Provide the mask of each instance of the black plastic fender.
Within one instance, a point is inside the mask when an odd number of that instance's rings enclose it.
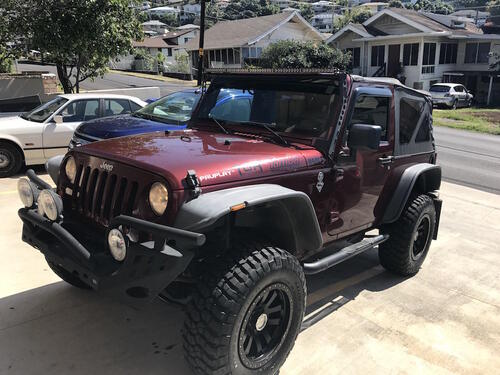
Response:
[[[51,158],[47,160],[45,164],[45,168],[51,178],[56,185],[58,184],[59,173],[61,164],[64,158],[64,155],[59,155]]]
[[[403,173],[388,205],[386,208],[382,221],[383,224],[395,222],[400,216],[415,186],[422,192],[430,192],[439,190],[441,182],[441,167],[433,164],[425,163],[420,163],[407,168]]]
[[[286,224],[291,226],[296,248],[303,252],[315,251],[321,248],[323,244],[321,231],[311,199],[303,192],[292,190],[282,186],[273,184],[261,184],[233,188],[202,194],[197,198],[183,204],[178,213],[174,226],[177,228],[191,231],[202,232],[231,212],[231,207],[244,204],[244,209],[270,204],[275,204],[285,216],[289,222]]]

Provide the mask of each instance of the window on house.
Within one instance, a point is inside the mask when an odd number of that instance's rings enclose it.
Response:
[[[215,58],[215,52],[214,50],[210,50],[209,53],[210,62],[216,61]]]
[[[464,63],[488,63],[489,59],[490,43],[466,43],[466,49],[465,54]]]
[[[248,59],[249,58],[251,59],[260,58],[260,57],[262,53],[262,48],[260,47],[246,47],[242,48],[242,54],[244,59]]]
[[[406,66],[416,66],[418,63],[419,43],[414,43],[412,44],[404,44],[403,51],[403,65]]]
[[[187,43],[189,40],[189,38],[185,37],[184,39],[184,43]]]
[[[235,49],[233,50],[234,54],[234,63],[236,64],[240,64],[241,62],[240,55],[240,51],[239,49]]]
[[[372,46],[371,53],[371,66],[381,66],[384,64],[385,52],[385,46],[381,45],[383,46]]]
[[[381,140],[387,140],[387,131],[389,107],[389,98],[385,97],[366,96],[362,95],[357,99],[353,114],[351,119],[350,124],[363,124],[380,126],[382,130]]]
[[[233,49],[229,49],[227,50],[228,56],[228,64],[234,64],[234,58]]]
[[[168,56],[171,57],[172,55],[172,48],[168,48],[167,51]]]
[[[455,43],[441,43],[440,47],[439,64],[456,64],[457,60],[457,49],[458,45]]]
[[[435,65],[435,61],[436,43],[424,43],[423,57],[422,62],[423,65]]]
[[[349,52],[350,52],[351,56],[351,60],[350,67],[352,68],[356,68],[360,67],[360,47],[357,47],[353,48],[348,48],[344,51]]]
[[[227,51],[228,50],[224,49],[222,51],[221,49],[222,57],[222,62],[227,65],[228,61],[227,55]]]

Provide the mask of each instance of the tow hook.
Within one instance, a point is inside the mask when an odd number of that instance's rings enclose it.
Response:
[[[192,190],[192,194],[193,198],[197,198],[202,192],[202,190],[200,186],[200,183],[195,171],[193,170],[187,170],[187,174],[185,179],[187,187]]]

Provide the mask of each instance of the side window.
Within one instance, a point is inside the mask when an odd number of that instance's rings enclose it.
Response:
[[[87,121],[99,117],[99,100],[96,99],[92,100],[77,100],[72,102],[60,113],[63,117],[63,122],[78,122]]]
[[[415,141],[417,143],[430,141],[430,132],[431,128],[430,119],[430,115],[426,114],[424,119],[420,127],[416,136]]]
[[[454,88],[456,92],[462,92],[464,91],[462,86],[457,86]]]
[[[367,96],[363,95],[359,97],[358,96],[351,120],[351,124],[358,124],[377,125],[381,127],[382,131],[381,140],[387,141],[388,114],[389,112],[389,98],[384,97]]]
[[[134,112],[142,108],[141,106],[136,103],[132,101],[129,101],[130,106],[131,108],[131,112]]]
[[[110,116],[130,113],[131,112],[130,105],[129,101],[125,99],[105,99],[104,102],[104,117]]]
[[[243,122],[250,120],[251,107],[251,103],[249,99],[245,98],[239,98],[230,100],[232,99],[218,105],[211,111],[213,116],[214,117],[220,120]]]
[[[402,98],[400,102],[400,114],[399,125],[400,131],[399,142],[402,144],[408,144],[413,136],[421,115],[424,108],[424,103],[425,102],[406,98]]]

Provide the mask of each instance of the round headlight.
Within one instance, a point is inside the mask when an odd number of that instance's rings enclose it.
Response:
[[[117,229],[111,229],[108,235],[108,245],[111,253],[114,259],[118,261],[123,261],[126,256],[126,244],[125,239],[121,231]]]
[[[40,211],[49,219],[53,221],[57,220],[60,215],[62,211],[62,202],[59,196],[54,192],[50,190],[46,189],[42,190],[38,198],[38,203]]]
[[[163,215],[166,209],[168,202],[168,190],[166,186],[162,183],[157,182],[152,185],[149,194],[149,202],[152,209],[155,214],[159,216]]]
[[[25,178],[19,178],[17,185],[18,193],[23,204],[27,208],[32,207],[38,195],[38,191],[34,185],[30,181]]]
[[[65,166],[65,173],[67,177],[72,184],[75,182],[76,172],[76,164],[75,160],[71,155],[67,160]]]

